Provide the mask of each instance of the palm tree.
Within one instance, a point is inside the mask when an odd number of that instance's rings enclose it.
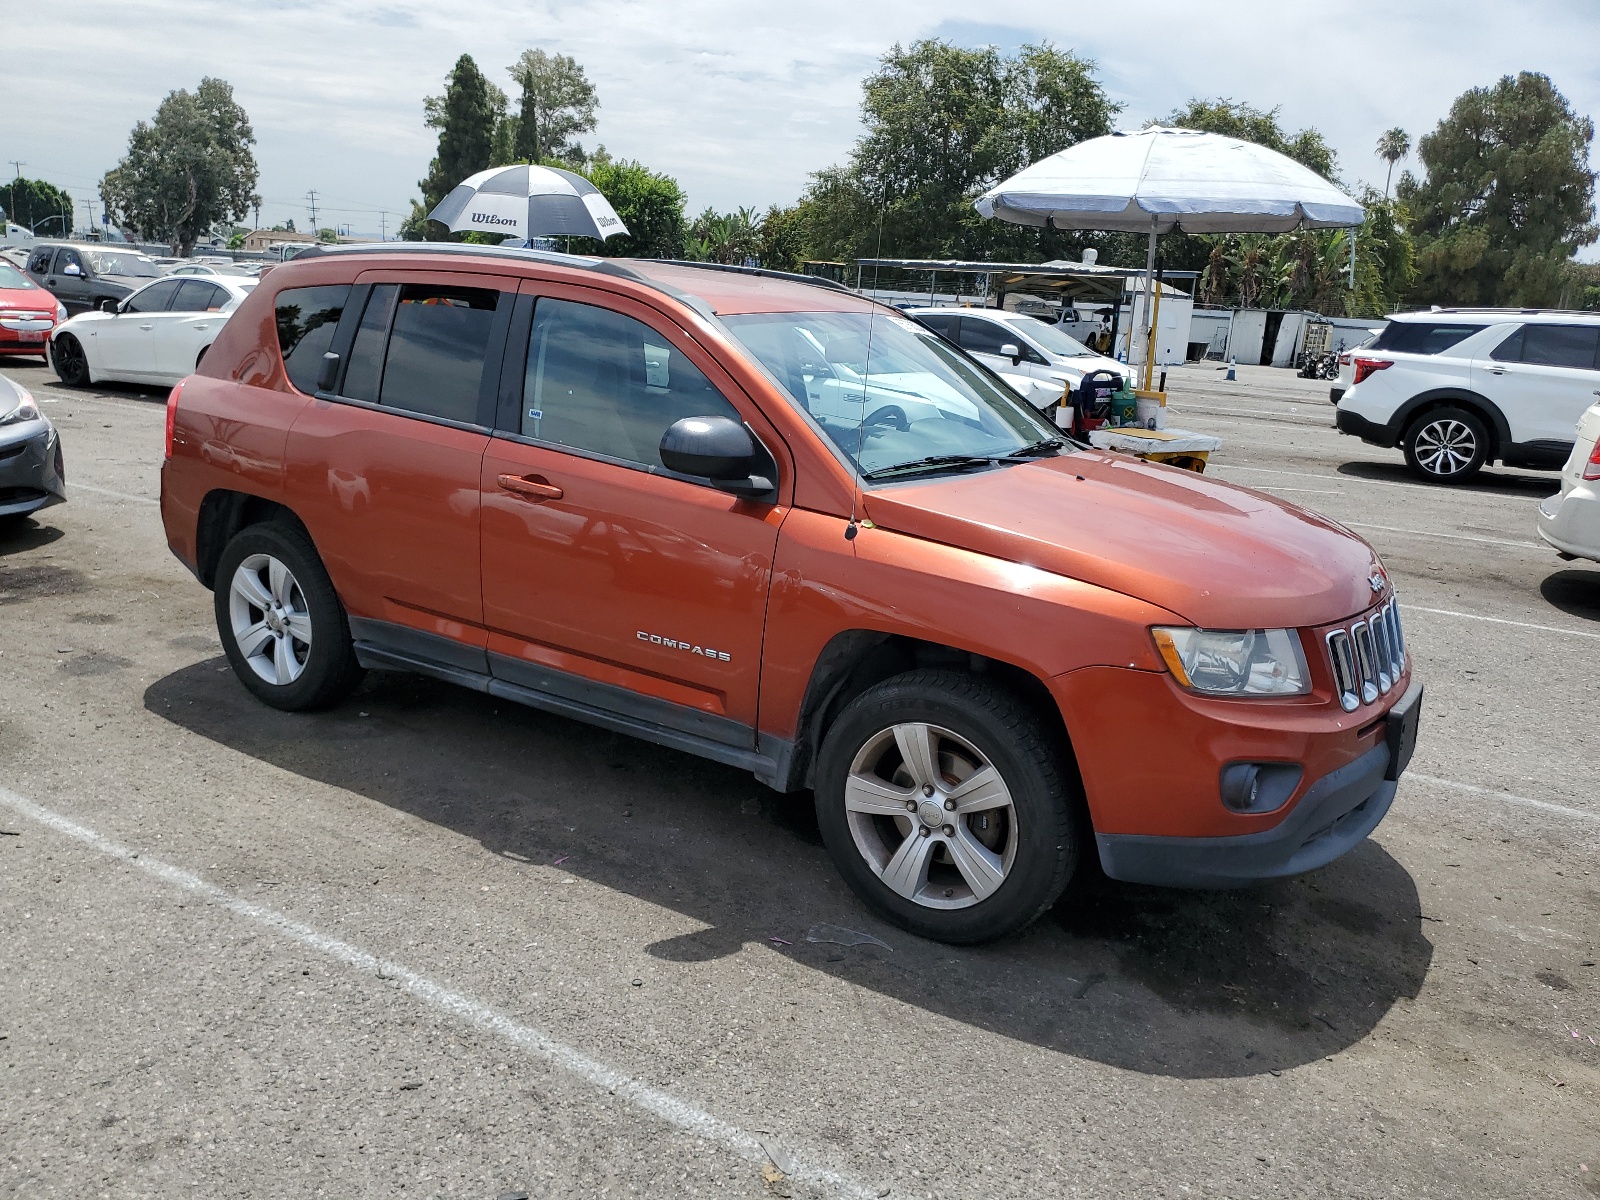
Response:
[[[1411,143],[1408,135],[1402,128],[1394,127],[1384,133],[1377,142],[1376,154],[1387,162],[1386,180],[1384,198],[1388,198],[1393,166],[1408,155],[1411,149]]]

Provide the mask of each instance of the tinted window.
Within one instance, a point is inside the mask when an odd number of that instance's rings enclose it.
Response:
[[[1600,326],[1529,324],[1521,330],[1520,361],[1533,364],[1589,369],[1594,369],[1597,364],[1597,349],[1600,345]]]
[[[81,271],[82,262],[76,251],[69,249],[62,249],[57,252],[55,266],[55,274],[64,273],[66,267],[70,264],[79,266]]]
[[[384,353],[388,330],[399,288],[398,284],[380,284],[372,289],[353,344],[342,390],[344,396],[377,403],[382,382]]]
[[[181,282],[177,296],[170,306],[170,311],[197,312],[217,311],[228,301],[229,295],[225,290],[200,279],[188,278]],[[158,288],[164,285],[153,285]]]
[[[661,336],[630,317],[598,307],[561,300],[542,299],[537,302],[527,362],[520,432],[525,436],[652,467],[660,467],[659,444],[668,426],[689,416],[723,416],[742,421],[738,413],[699,370]]]
[[[413,412],[466,423],[479,421],[479,401],[485,354],[501,292],[487,289],[407,284],[401,286],[391,328],[379,396],[380,403]]]
[[[1451,322],[1407,321],[1391,320],[1373,343],[1372,349],[1430,355],[1441,353],[1488,326],[1482,324],[1468,324]]]
[[[951,341],[957,340],[957,325],[959,318],[956,314],[923,314],[916,318],[921,324]]]
[[[166,280],[143,288],[128,299],[121,310],[128,313],[150,313],[166,311],[184,281]]]
[[[27,270],[39,274],[47,274],[52,255],[51,250],[42,250],[34,253],[27,264]]]
[[[1001,346],[1007,344],[1015,345],[1021,348],[1021,338],[994,322],[978,318],[963,317],[960,323],[959,344],[971,353],[980,353],[999,355]]]
[[[295,387],[306,393],[315,393],[321,358],[329,349],[350,290],[349,284],[285,290],[276,298],[276,323],[279,344],[289,378]]]

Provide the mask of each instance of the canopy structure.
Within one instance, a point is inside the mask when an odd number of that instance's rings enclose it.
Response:
[[[1364,207],[1321,176],[1276,151],[1234,138],[1204,132],[1155,126],[1084,141],[1039,161],[984,193],[974,204],[981,215],[1031,226],[1149,233],[1146,295],[1152,295],[1158,234],[1175,229],[1188,233],[1284,233],[1300,228],[1350,228],[1364,223]],[[1146,353],[1147,386],[1150,355]]]

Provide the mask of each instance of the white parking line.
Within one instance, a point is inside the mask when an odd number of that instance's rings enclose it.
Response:
[[[1437,538],[1547,551],[1547,547],[1537,543],[1463,535],[1374,524],[1350,520],[1340,522],[1350,527],[1370,529],[1428,538]]]
[[[1500,624],[1533,630],[1591,639],[1600,640],[1600,633],[1569,629],[1457,611],[1402,604],[1402,610],[1419,612]]]
[[[1570,807],[1489,788],[1461,783],[1451,780],[1407,770],[1401,778],[1420,781],[1439,787],[1493,798],[1507,803],[1535,808],[1553,813],[1586,821],[1600,823],[1600,813]]]
[[[208,900],[295,943],[367,975],[386,976],[419,1001],[481,1031],[511,1043],[527,1053],[683,1131],[703,1138],[756,1165],[769,1160],[760,1140],[747,1131],[600,1062],[530,1026],[519,1023],[474,998],[452,990],[404,966],[327,935],[273,909],[247,901],[183,869],[149,858],[14,792],[0,786],[0,802],[19,814],[185,891]],[[880,1194],[849,1177],[822,1166],[794,1161],[788,1174],[819,1184],[837,1194],[862,1199]]]
[[[143,504],[160,505],[158,499],[121,492],[81,483],[73,482],[68,485],[69,493],[74,490],[80,490],[125,501]]]

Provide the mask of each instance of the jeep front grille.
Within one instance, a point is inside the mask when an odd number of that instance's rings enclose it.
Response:
[[[1347,711],[1354,711],[1362,705],[1374,703],[1397,684],[1404,672],[1406,655],[1397,599],[1392,597],[1388,603],[1349,627],[1331,631],[1326,637],[1334,682],[1342,707]]]

